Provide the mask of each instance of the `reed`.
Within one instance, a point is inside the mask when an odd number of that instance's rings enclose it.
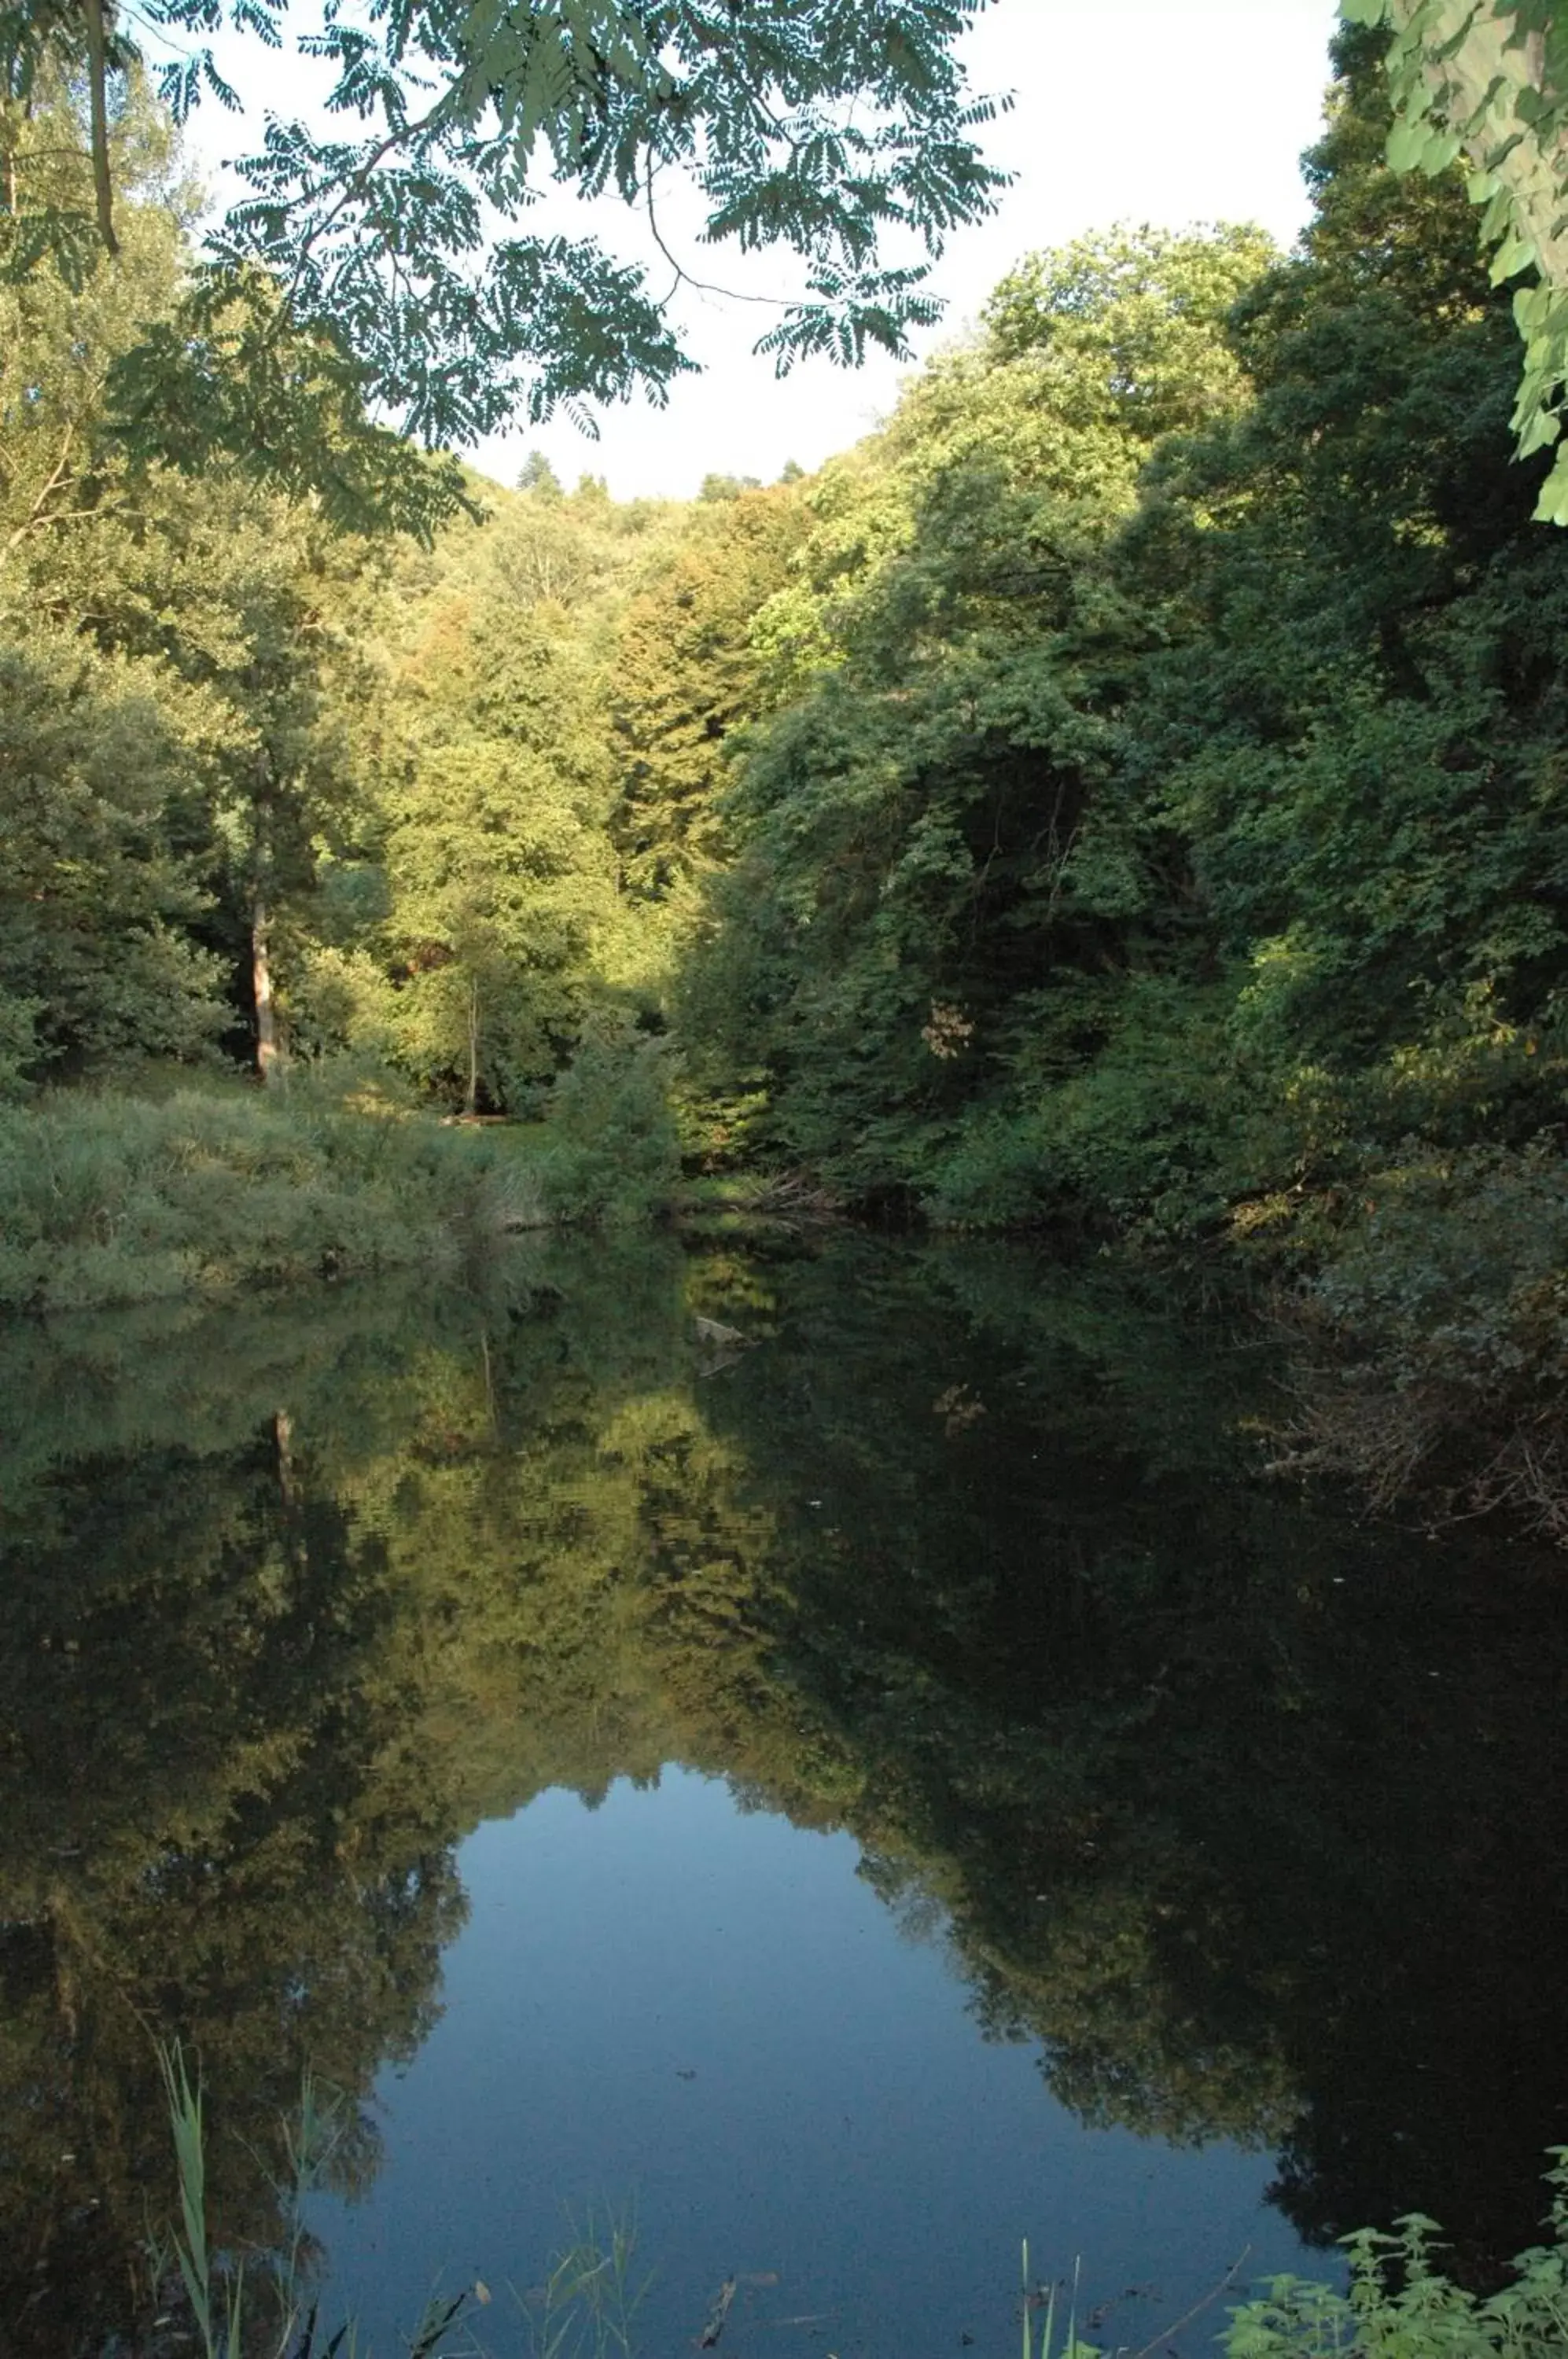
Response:
[[[535,2303],[523,2302],[534,2359],[633,2359],[635,2322],[652,2281],[652,2272],[639,2273],[636,2264],[636,2224],[607,2212],[602,2218],[592,2210],[568,2244],[553,2255]]]
[[[1022,2242],[1022,2359],[1106,2359],[1100,2346],[1080,2341],[1077,2331],[1078,2302],[1082,2263],[1075,2258],[1062,2343],[1056,2343],[1060,2288],[1054,2281],[1043,2291],[1031,2283],[1028,2238]],[[1043,2308],[1038,2345],[1034,2341],[1034,2316]]]
[[[157,2050],[177,2169],[180,2222],[151,2241],[150,2262],[156,2285],[180,2288],[201,2359],[375,2359],[352,2317],[327,2330],[310,2280],[311,2245],[304,2221],[309,2198],[321,2184],[345,2127],[343,2101],[305,2071],[297,2112],[283,2126],[287,2177],[278,2190],[284,2226],[278,2248],[247,2260],[214,2248],[208,2214],[203,2092],[199,2073],[193,2082],[179,2040]],[[511,2290],[534,2359],[635,2359],[635,2324],[652,2277],[637,2269],[636,2223],[593,2210],[550,2260],[543,2284],[529,2298]],[[447,2336],[461,2329],[464,2359],[485,2359],[471,2321],[492,2299],[487,2287],[477,2283],[452,2295],[433,2295],[411,2332],[399,2339],[408,2359],[441,2359]]]

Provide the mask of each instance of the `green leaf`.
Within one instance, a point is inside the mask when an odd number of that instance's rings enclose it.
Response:
[[[1516,233],[1508,237],[1494,258],[1490,273],[1491,284],[1500,286],[1509,277],[1536,263],[1538,259],[1536,245],[1529,238]]]
[[[1429,178],[1436,178],[1454,163],[1462,151],[1462,141],[1455,133],[1434,130],[1427,138],[1417,159],[1420,170]]]
[[[1556,414],[1540,409],[1525,428],[1519,440],[1517,455],[1522,460],[1555,443],[1562,434],[1562,420]]]
[[[1389,133],[1387,144],[1387,158],[1390,168],[1398,172],[1410,171],[1420,163],[1432,134],[1430,125],[1421,117],[1407,116],[1397,118]]]
[[[1556,462],[1541,488],[1534,513],[1534,521],[1568,526],[1568,451],[1560,451]]]

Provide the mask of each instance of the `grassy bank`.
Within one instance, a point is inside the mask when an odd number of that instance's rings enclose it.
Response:
[[[161,1101],[67,1093],[24,1106],[0,1107],[0,1310],[42,1312],[340,1278],[432,1263],[457,1266],[479,1244],[549,1216],[532,1157],[509,1135],[444,1125],[432,1118],[294,1095],[277,1102],[252,1089],[180,1091]]]

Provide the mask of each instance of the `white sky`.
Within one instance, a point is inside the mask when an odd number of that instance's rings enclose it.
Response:
[[[990,158],[1018,176],[993,218],[954,237],[934,279],[950,308],[941,327],[920,340],[920,356],[964,327],[996,281],[1024,254],[1121,221],[1180,227],[1200,221],[1257,221],[1288,245],[1306,217],[1298,157],[1317,135],[1335,0],[994,0],[966,43],[975,89],[1015,92],[1017,104],[985,136]],[[678,383],[663,412],[638,401],[604,413],[597,443],[565,420],[490,440],[470,456],[495,480],[512,482],[528,449],[539,447],[569,484],[584,470],[605,476],[615,495],[691,495],[709,471],[773,479],[790,458],[809,468],[860,438],[893,404],[901,367],[880,358],[852,374],[815,361],[779,382],[750,348],[769,321],[766,309],[682,290],[674,314],[681,338],[704,374]],[[528,228],[592,233],[626,257],[648,257],[656,288],[670,278],[638,221],[616,204],[583,205],[556,194],[528,215]],[[674,197],[661,201],[661,228],[692,273],[764,296],[788,288],[782,266],[698,245]],[[254,110],[298,111],[297,72],[250,42],[241,53],[223,43],[223,65]],[[254,146],[256,126],[207,103],[192,124],[193,161],[210,175],[224,155]]]

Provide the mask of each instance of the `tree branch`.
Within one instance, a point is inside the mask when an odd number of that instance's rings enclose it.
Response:
[[[676,283],[688,285],[696,291],[710,292],[726,299],[760,305],[768,308],[789,309],[786,299],[742,292],[697,278],[686,270],[669,247],[659,226],[654,205],[652,157],[648,168],[646,210],[650,231],[657,246],[676,275]]]
[[[31,531],[49,520],[44,513],[48,501],[64,480],[76,429],[74,421],[67,429],[56,464],[36,497],[27,517],[10,535],[5,546],[4,555],[8,558]]]

